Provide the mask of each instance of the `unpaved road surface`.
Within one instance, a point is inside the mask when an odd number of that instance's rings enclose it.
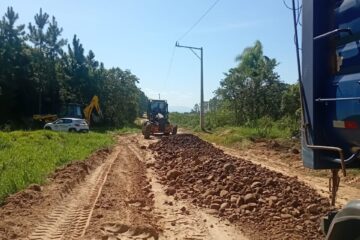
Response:
[[[268,160],[264,162],[270,166],[266,168],[253,162],[259,162],[261,158],[260,154],[248,155],[249,161],[241,158],[239,152],[224,151],[190,134],[181,134],[158,139],[144,140],[140,134],[120,136],[114,148],[97,151],[85,161],[72,163],[56,171],[44,186],[32,185],[27,189],[9,197],[4,205],[0,207],[0,239],[100,239],[105,240],[128,239],[180,239],[197,240],[208,239],[212,240],[275,239],[323,239],[319,226],[320,217],[330,210],[329,202],[320,189],[304,182],[302,178],[286,172],[286,167],[280,169],[277,164],[272,170]]]
[[[136,134],[119,137],[118,143],[113,149],[102,150],[97,152],[83,162],[76,162],[56,171],[44,186],[32,185],[27,189],[9,197],[0,209],[0,239],[107,239],[111,240],[120,239],[215,239],[233,240],[238,239],[248,239],[239,228],[208,213],[205,209],[197,207],[190,202],[177,199],[165,193],[166,187],[158,181],[158,176],[154,171],[154,164],[156,160],[147,146],[156,140],[144,141],[141,136]]]
[[[215,146],[221,149],[227,154],[240,158],[250,160],[254,163],[259,164],[273,171],[279,172],[285,175],[296,177],[311,187],[317,190],[317,192],[324,197],[329,197],[329,183],[330,171],[324,170],[313,170],[303,167],[303,165],[300,154],[297,146],[295,153],[294,153],[292,148],[282,146],[273,141],[262,141],[260,142],[256,142],[244,149],[237,149],[214,145]],[[346,178],[342,176],[341,171],[339,175],[341,179],[339,190],[337,194],[336,203],[339,208],[346,204],[350,200],[360,198],[360,176],[355,176],[350,172]]]
[[[232,222],[253,238],[272,239],[321,239],[322,235],[319,229],[320,218],[332,209],[329,203],[329,199],[323,197],[296,177],[290,177],[278,172],[272,171],[250,161],[234,157],[224,153],[221,149],[216,148],[212,145],[190,134],[185,134],[161,139],[161,141],[149,146],[158,155],[155,167],[157,172],[161,177],[162,183],[168,185],[167,191],[180,199],[185,199],[200,207],[212,209],[215,216]]]

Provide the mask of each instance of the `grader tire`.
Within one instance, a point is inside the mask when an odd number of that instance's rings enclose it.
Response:
[[[143,133],[145,139],[150,139],[151,131],[151,124],[147,124],[144,126]]]
[[[177,127],[178,129],[177,125],[173,127],[172,131],[172,135],[176,135],[177,133]]]

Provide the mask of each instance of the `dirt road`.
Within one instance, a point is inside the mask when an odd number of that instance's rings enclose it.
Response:
[[[331,209],[324,190],[323,178],[312,180],[305,175],[286,167],[285,162],[276,162],[277,155],[260,148],[241,152],[223,148],[222,150],[189,134],[182,134],[158,139],[144,140],[140,134],[120,136],[114,149],[99,150],[83,162],[76,162],[56,171],[44,186],[32,185],[27,189],[9,197],[4,205],[0,207],[0,239],[100,239],[104,240],[127,239],[190,239],[194,240],[209,239],[239,240],[248,239],[321,239],[322,235],[319,229],[319,218]],[[360,194],[357,189],[352,195]]]
[[[96,153],[84,162],[71,164],[59,170],[49,178],[49,182],[43,186],[34,185],[8,198],[5,205],[0,208],[0,239],[162,239],[247,239],[236,226],[231,226],[228,221],[222,221],[211,215],[205,210],[194,206],[189,202],[176,199],[172,196],[168,196],[163,185],[159,183],[157,175],[153,172],[154,159],[147,147],[152,141],[144,141],[140,135],[119,136],[117,145],[111,150],[104,150]]]
[[[311,170],[303,167],[300,152],[293,153],[291,148],[285,147],[277,146],[275,147],[270,145],[277,145],[275,144],[264,141],[264,142],[253,143],[255,144],[244,149],[235,149],[214,145],[223,150],[227,154],[240,158],[251,160],[254,163],[259,164],[273,171],[279,172],[289,176],[297,177],[311,187],[317,190],[318,193],[324,197],[329,197],[329,183],[330,171],[322,170],[321,171]],[[349,200],[360,198],[360,184],[359,186],[360,179],[357,175],[356,177],[350,175],[344,178],[340,172],[341,181],[336,201],[338,207],[341,207],[346,204]]]

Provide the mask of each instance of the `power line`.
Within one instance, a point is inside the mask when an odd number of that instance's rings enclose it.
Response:
[[[220,2],[220,0],[216,0],[204,13],[188,30],[182,35],[179,37],[177,41],[180,41],[181,40],[191,32],[201,21],[216,5]]]
[[[210,13],[210,12],[220,1],[221,0],[216,0],[200,17],[187,31],[178,38],[177,42],[181,40],[187,36],[206,16],[206,15]],[[165,80],[165,87],[170,77],[170,76],[173,64],[175,53],[176,47],[174,46],[173,48],[171,57]]]
[[[165,89],[167,84],[167,83],[169,79],[173,64],[175,53],[176,48],[174,45],[172,52],[168,68],[165,80]]]
[[[298,0],[296,0],[294,7],[288,5],[285,0],[283,0],[283,3],[287,9],[292,10],[290,11],[295,12],[295,21],[296,27],[302,27],[301,18],[300,20],[301,16],[303,7],[303,5],[299,3],[301,2]],[[297,40],[295,34],[294,35],[294,44],[296,45],[298,50],[302,51],[302,50],[298,45],[296,42]]]
[[[285,0],[283,0],[283,2],[286,8],[288,8],[290,10],[294,10],[294,8],[288,5]],[[298,3],[296,8],[295,9],[296,11],[300,9],[299,5],[299,1],[296,2]]]

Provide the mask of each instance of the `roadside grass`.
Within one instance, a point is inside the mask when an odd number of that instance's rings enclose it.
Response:
[[[280,142],[285,142],[293,136],[293,129],[298,126],[288,119],[283,119],[275,121],[267,117],[262,118],[252,122],[247,123],[241,126],[234,126],[230,124],[220,124],[214,116],[210,114],[205,115],[205,128],[210,130],[211,134],[203,133],[199,126],[199,118],[198,114],[190,113],[170,113],[170,121],[175,124],[177,124],[181,128],[189,130],[208,141],[231,147],[247,146],[252,141],[258,139],[266,139],[268,140],[275,139]]]
[[[4,201],[5,197],[22,189],[33,183],[40,184],[44,182],[47,176],[51,173],[58,167],[73,161],[83,160],[96,150],[113,145],[115,142],[115,136],[119,134],[123,134],[135,132],[140,130],[130,127],[114,131],[107,131],[102,133],[96,132],[91,132],[87,134],[46,131],[42,130],[38,131],[26,131],[0,132],[0,204]]]
[[[276,127],[275,126],[265,130],[257,129],[259,128],[243,127],[235,127],[229,126],[227,127],[223,127],[217,128],[212,130],[210,134],[208,133],[204,133],[200,131],[195,131],[194,133],[205,140],[213,143],[230,147],[243,148],[249,146],[254,139],[276,139],[282,141],[289,138],[290,134],[286,130],[282,130]]]

